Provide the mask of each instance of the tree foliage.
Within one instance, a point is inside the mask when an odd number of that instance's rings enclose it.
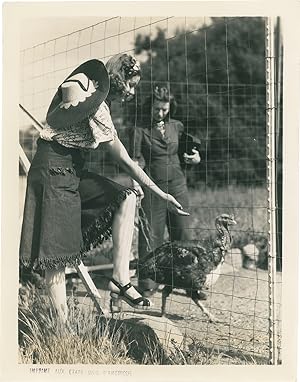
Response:
[[[146,58],[142,65],[142,80],[138,90],[137,101],[128,108],[127,118],[136,123],[136,115],[133,111],[137,104],[139,115],[143,112],[142,104],[146,96],[150,94],[152,82],[167,82],[179,105],[175,118],[181,120],[189,131],[200,138],[203,146],[202,161],[196,172],[190,176],[191,183],[200,180],[215,184],[259,182],[265,180],[265,50],[264,22],[262,18],[212,18],[210,26],[204,26],[194,32],[177,29],[173,37],[167,38],[166,30],[158,29],[156,36],[150,40],[150,35],[136,35],[135,52],[137,56],[142,53]]]

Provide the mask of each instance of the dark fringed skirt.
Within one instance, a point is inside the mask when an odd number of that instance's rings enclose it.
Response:
[[[79,150],[66,148],[55,142],[49,142],[39,139],[37,151],[28,174],[26,196],[20,246],[20,267],[35,269],[49,269],[58,268],[62,266],[78,264],[89,250],[100,244],[111,235],[112,224],[114,213],[119,207],[121,203],[133,190],[120,185],[106,178],[83,169],[84,163]]]

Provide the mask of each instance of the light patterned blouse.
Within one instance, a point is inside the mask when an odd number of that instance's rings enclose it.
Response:
[[[93,115],[74,125],[60,129],[55,129],[46,123],[44,129],[41,131],[40,136],[43,140],[51,141],[55,140],[62,145],[69,148],[96,149],[100,143],[107,142],[113,140],[117,137],[117,132],[112,121],[108,105],[104,102],[102,102],[97,110]]]

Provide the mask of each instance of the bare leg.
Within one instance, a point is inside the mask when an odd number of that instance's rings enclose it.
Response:
[[[120,208],[115,212],[112,228],[113,250],[113,261],[114,267],[113,274],[113,278],[123,286],[130,282],[129,269],[129,264],[130,254],[133,236],[136,201],[136,196],[132,193],[121,203]],[[134,299],[142,296],[133,287],[127,290],[126,294]],[[110,281],[109,290],[118,292],[118,288]]]
[[[45,276],[46,286],[48,290],[49,296],[53,305],[57,312],[58,316],[62,323],[66,323],[68,311],[67,306],[66,290],[65,279],[65,269],[63,266],[62,268],[51,270],[45,270]]]

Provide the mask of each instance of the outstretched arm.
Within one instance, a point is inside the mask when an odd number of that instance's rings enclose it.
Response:
[[[131,159],[127,151],[117,136],[114,140],[108,142],[102,143],[107,149],[110,154],[113,158],[127,174],[139,183],[145,186],[160,197],[168,202],[168,207],[171,211],[180,215],[190,215],[183,211],[181,206],[173,196],[162,191],[147,175],[139,166],[138,164]]]

